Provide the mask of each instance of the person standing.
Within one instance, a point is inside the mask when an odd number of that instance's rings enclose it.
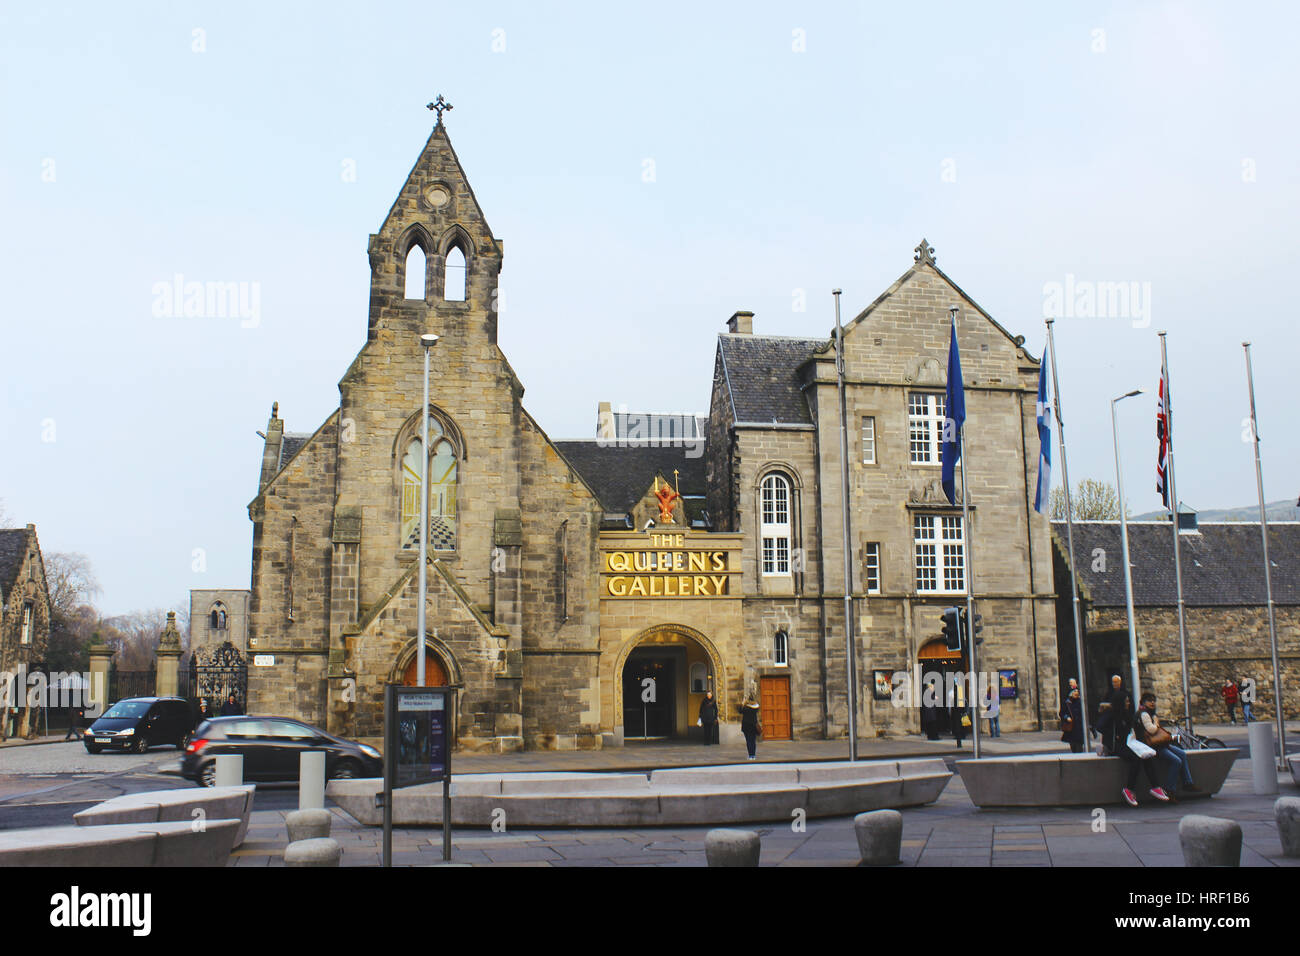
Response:
[[[227,702],[221,707],[220,715],[224,716],[241,715],[241,710],[233,694],[228,697]]]
[[[212,710],[206,698],[201,697],[193,729],[196,729],[213,716]]]
[[[1082,723],[1082,715],[1079,689],[1075,687],[1070,690],[1069,696],[1063,705],[1060,714],[1061,727],[1062,733],[1061,740],[1068,743],[1072,753],[1082,753],[1084,745]]]
[[[757,739],[762,733],[762,729],[759,711],[759,705],[751,691],[747,696],[741,709],[741,730],[746,742],[748,757],[751,761],[756,759],[756,745]]]
[[[1095,733],[1100,735],[1101,741],[1099,753],[1117,753],[1116,732],[1116,718],[1128,693],[1124,687],[1123,678],[1119,673],[1111,676],[1111,689],[1099,706],[1099,716],[1093,729]],[[1124,745],[1122,739],[1119,744]]]
[[[1221,690],[1221,694],[1225,703],[1228,715],[1232,724],[1236,725],[1235,709],[1239,697],[1237,685],[1230,679],[1226,679]]]
[[[709,745],[717,742],[718,707],[711,691],[708,691],[700,706],[698,718],[699,724],[703,730],[704,744]]]
[[[970,712],[965,703],[964,690],[964,683],[956,680],[953,687],[953,704],[949,713],[951,728],[958,748],[962,748],[962,742],[971,719]]]
[[[989,734],[991,738],[1000,737],[1000,728],[999,724],[1000,712],[1000,688],[996,682],[988,688],[985,715],[989,722]]]
[[[85,707],[76,707],[71,710],[69,730],[65,736],[65,741],[80,739],[82,735],[81,731],[85,720]]]
[[[1238,692],[1243,718],[1243,722],[1248,723],[1253,721],[1253,692],[1248,678],[1242,678],[1238,683]]]

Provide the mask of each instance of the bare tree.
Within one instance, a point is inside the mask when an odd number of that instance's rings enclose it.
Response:
[[[1114,486],[1109,483],[1093,479],[1085,478],[1075,485],[1070,500],[1074,520],[1118,520],[1120,516],[1118,497]],[[1052,489],[1050,495],[1050,513],[1053,520],[1066,520],[1066,505],[1064,489],[1058,486]]]
[[[90,601],[101,592],[101,588],[88,558],[85,554],[57,552],[43,556],[47,588],[51,603],[56,610],[65,614],[72,614],[77,607]]]

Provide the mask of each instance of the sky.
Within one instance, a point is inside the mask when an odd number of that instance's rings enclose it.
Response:
[[[751,309],[757,333],[820,337],[834,327],[832,288],[841,287],[847,320],[911,267],[914,246],[927,238],[940,268],[1036,355],[1045,345],[1044,309],[1053,310],[1071,479],[1116,479],[1109,400],[1138,386],[1148,392],[1118,406],[1125,489],[1133,513],[1155,510],[1155,391],[1161,361],[1157,330],[1167,330],[1179,497],[1196,508],[1250,505],[1256,498],[1243,341],[1251,340],[1267,499],[1300,494],[1300,442],[1290,436],[1297,312],[1290,286],[1300,186],[1300,67],[1292,49],[1300,5],[1251,3],[661,3],[650,5],[491,3],[26,3],[0,2],[0,312],[0,503],[12,524],[36,523],[44,552],[83,552],[94,562],[105,614],[187,604],[190,587],[248,587],[261,438],[274,400],[289,431],[312,432],[338,404],[337,383],[365,339],[369,282],[366,240],[378,228],[433,126],[424,104],[444,94],[448,132],[495,235],[504,242],[499,343],[527,389],[523,403],[553,438],[592,437],[600,400],[642,411],[707,412],[716,337],[733,311]],[[175,280],[236,284],[247,307],[240,315],[187,316],[165,294]]]

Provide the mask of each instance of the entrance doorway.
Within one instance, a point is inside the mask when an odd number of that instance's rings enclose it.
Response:
[[[777,677],[761,677],[760,682],[760,719],[762,724],[764,739],[792,739],[792,728],[790,694],[790,680],[787,675]]]
[[[918,654],[918,662],[922,689],[921,729],[932,740],[952,733],[952,714],[948,698],[955,674],[964,673],[968,670],[963,652],[955,652],[948,649],[945,640],[941,638],[930,641],[922,646]]]
[[[433,687],[441,687],[448,686],[447,674],[438,656],[426,647],[425,677],[426,681],[424,686]],[[401,683],[405,686],[417,686],[417,676],[418,660],[414,654],[403,672]]]
[[[674,656],[664,654],[662,648],[637,648],[629,654],[623,670],[623,718],[625,738],[640,739],[662,739],[676,734],[676,661]]]

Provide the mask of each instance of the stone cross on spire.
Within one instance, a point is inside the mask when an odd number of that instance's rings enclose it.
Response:
[[[441,127],[443,124],[442,114],[444,110],[449,111],[453,109],[452,104],[445,102],[443,95],[439,94],[434,102],[429,103],[426,108],[437,113],[437,120],[436,127]]]

